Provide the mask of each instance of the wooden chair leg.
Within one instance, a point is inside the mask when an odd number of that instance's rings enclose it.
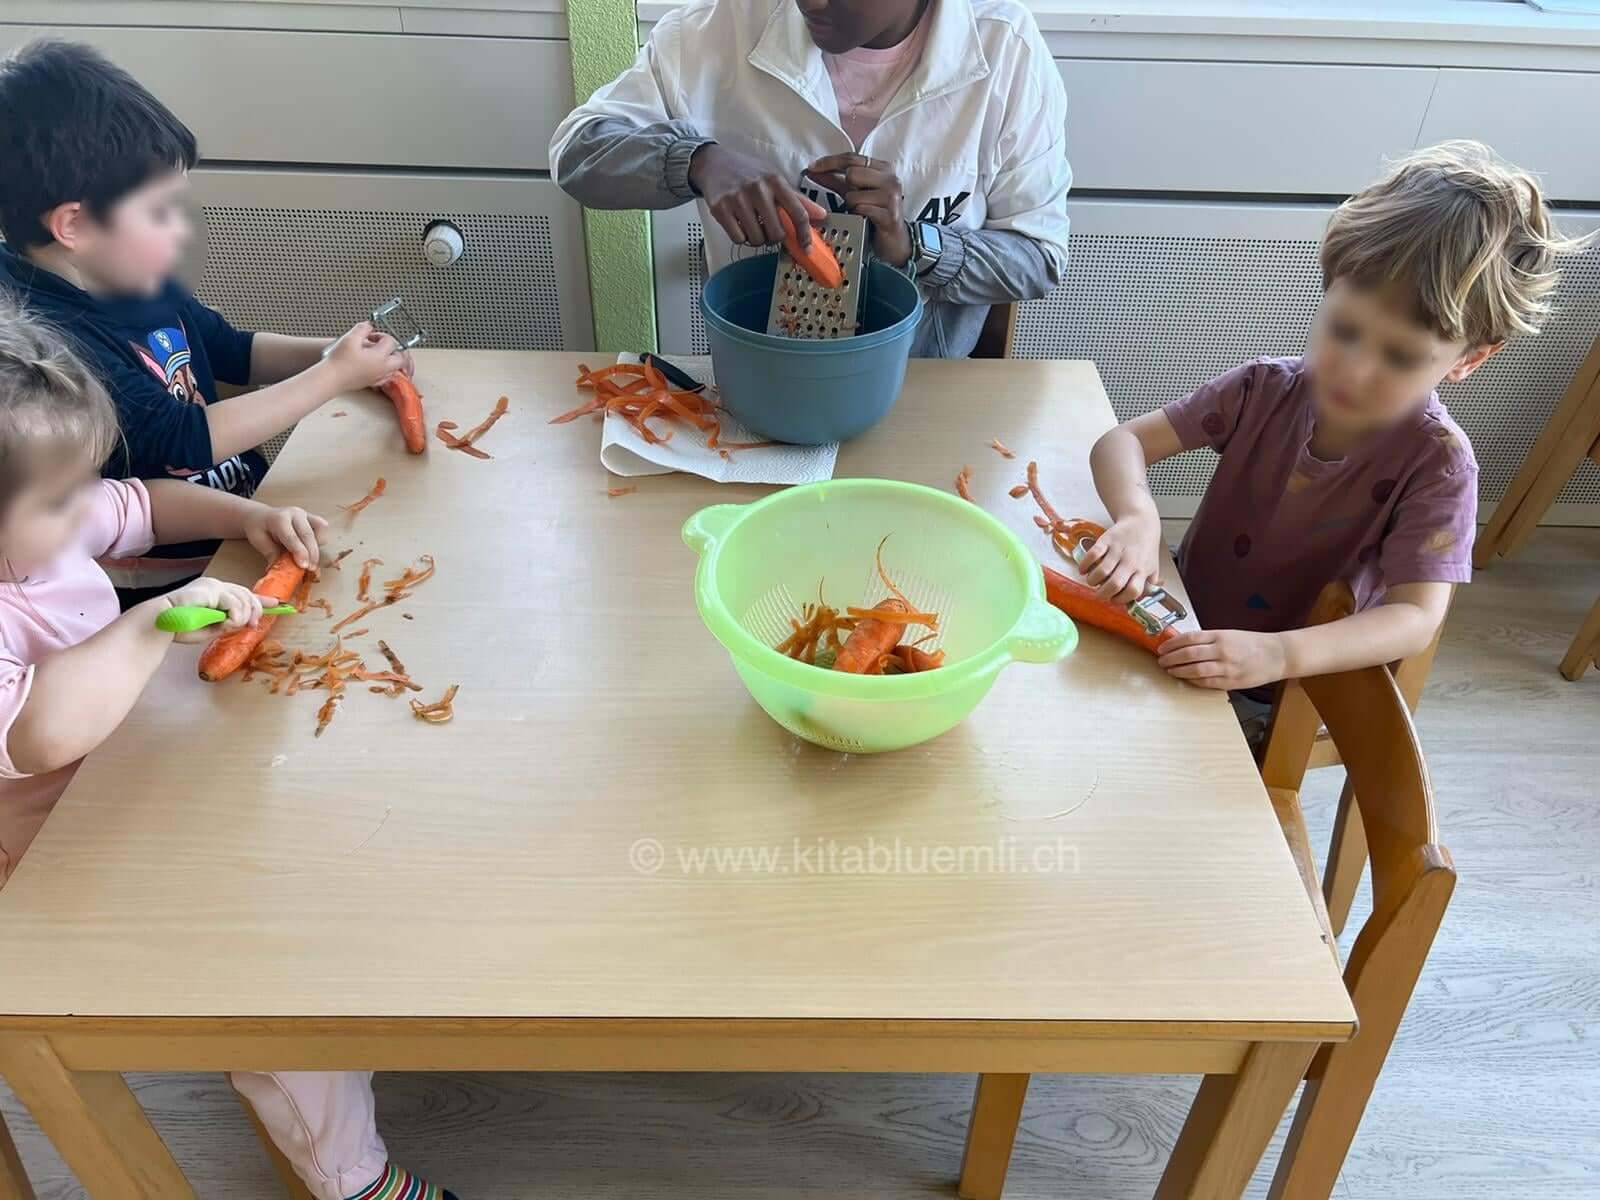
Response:
[[[1597,602],[1577,633],[1560,665],[1561,674],[1570,681],[1578,681],[1590,665],[1600,660],[1600,601]]]
[[[1156,1193],[1156,1200],[1238,1200],[1245,1190],[1318,1046],[1310,1043],[1257,1043],[1250,1049],[1238,1074],[1207,1076],[1200,1087]]]
[[[284,1188],[285,1193],[289,1200],[316,1200],[315,1196],[300,1177],[288,1159],[276,1145],[249,1101],[243,1094],[234,1091]]]
[[[0,1036],[0,1071],[93,1200],[196,1200],[192,1189],[119,1073],[70,1071],[61,1062],[46,1038],[31,1033]]]
[[[20,1158],[3,1117],[0,1117],[0,1200],[36,1200],[35,1194],[28,1180]]]
[[[1027,1074],[985,1074],[978,1077],[964,1151],[958,1193],[962,1200],[1000,1200],[1030,1078]]]
[[[1323,895],[1333,931],[1336,937],[1343,932],[1367,864],[1368,850],[1364,826],[1351,783],[1347,778],[1340,795],[1332,833],[1329,855],[1323,877]]]

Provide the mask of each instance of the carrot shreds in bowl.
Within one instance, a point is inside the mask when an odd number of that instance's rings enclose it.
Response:
[[[453,718],[453,703],[459,688],[459,684],[452,684],[447,689],[442,699],[434,704],[425,704],[417,700],[411,700],[411,707],[414,714],[418,719],[430,723],[446,723]]]
[[[351,523],[363,511],[386,492],[387,484],[385,478],[379,476],[373,487],[365,497],[351,505],[342,507]]]
[[[890,624],[921,625],[937,631],[938,625],[938,614],[909,611],[899,611],[851,606],[846,609],[846,615],[855,620],[871,619]]]

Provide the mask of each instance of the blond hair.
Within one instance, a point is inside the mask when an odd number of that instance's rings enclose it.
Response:
[[[41,469],[41,460],[75,450],[88,457],[97,468],[104,463],[121,439],[115,408],[100,382],[68,347],[62,335],[18,306],[12,299],[0,293],[0,509]]]
[[[1500,159],[1490,148],[1476,141],[1456,140],[1417,150],[1395,161],[1386,175],[1342,204],[1331,218],[1320,249],[1324,289],[1341,277],[1366,287],[1400,287],[1412,294],[1419,319],[1442,337],[1476,346],[1500,343],[1516,334],[1536,332],[1550,311],[1550,295],[1559,278],[1557,256],[1582,249],[1591,238],[1565,238],[1554,228],[1539,184],[1533,175]]]

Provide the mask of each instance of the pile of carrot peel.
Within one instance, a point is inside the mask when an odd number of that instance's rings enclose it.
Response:
[[[621,363],[594,370],[580,364],[577,387],[592,390],[595,395],[576,408],[550,419],[550,424],[566,424],[584,415],[613,413],[626,421],[647,444],[664,445],[674,436],[674,429],[657,430],[649,423],[654,420],[675,423],[706,435],[705,445],[729,460],[733,451],[766,448],[777,444],[770,442],[721,442],[720,406],[700,392],[674,388],[655,365],[647,363]]]
[[[367,684],[369,692],[395,698],[424,690],[385,640],[376,643],[386,669],[371,669],[360,651],[350,648],[347,642],[368,632],[364,627],[340,636],[341,631],[361,617],[406,598],[435,574],[436,565],[432,555],[422,555],[418,563],[382,585],[385,594],[377,601],[367,598],[372,568],[382,560],[370,559],[365,562],[361,581],[362,605],[331,627],[332,642],[322,653],[290,652],[278,641],[263,641],[246,663],[240,678],[248,683],[259,676],[270,680],[270,694],[294,695],[303,691],[325,691],[328,696],[318,710],[315,736],[320,737],[334,720],[351,684]],[[452,684],[441,701],[426,705],[415,699],[411,702],[414,716],[429,723],[442,723],[451,719],[457,686]],[[297,608],[322,607],[332,612],[327,600],[308,600],[314,577],[307,575],[295,597]]]
[[[913,673],[940,668],[946,659],[943,649],[930,653],[919,647],[938,636],[940,614],[919,612],[888,575],[882,561],[884,538],[876,553],[877,573],[891,595],[872,608],[850,606],[841,611],[826,603],[819,583],[817,603],[804,605],[799,619],[791,618],[792,634],[773,648],[794,660],[825,669],[867,675],[888,675]],[[909,644],[901,641],[913,625],[926,627],[930,632]]]

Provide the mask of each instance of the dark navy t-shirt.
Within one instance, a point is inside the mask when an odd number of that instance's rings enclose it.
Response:
[[[102,470],[108,478],[177,478],[249,498],[267,470],[264,458],[254,449],[215,463],[204,407],[218,400],[216,383],[248,384],[253,333],[239,331],[173,281],[154,297],[105,298],[92,296],[64,279],[0,247],[0,282],[12,288],[28,308],[64,332],[107,388],[117,408],[125,445],[117,448]],[[155,547],[151,558],[203,560],[214,550],[216,542]]]

